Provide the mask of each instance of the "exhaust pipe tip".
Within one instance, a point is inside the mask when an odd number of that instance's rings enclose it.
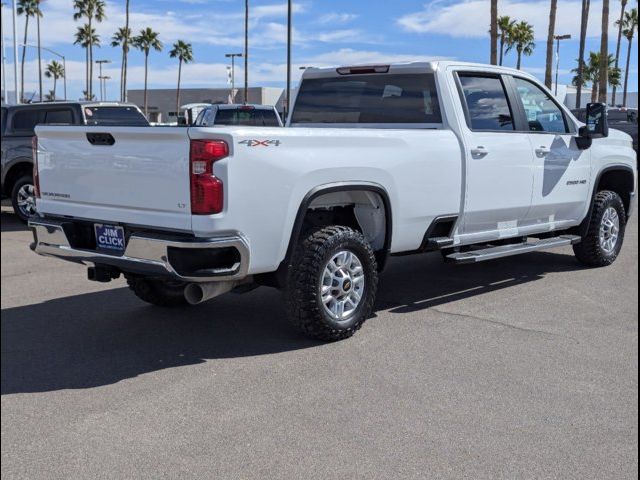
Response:
[[[204,301],[204,291],[200,284],[192,283],[186,286],[184,291],[184,295],[187,302],[191,305],[196,305]]]
[[[191,283],[186,286],[184,292],[184,296],[187,302],[192,305],[196,305],[212,299],[230,291],[239,284],[237,281],[219,281],[221,282],[199,283]]]

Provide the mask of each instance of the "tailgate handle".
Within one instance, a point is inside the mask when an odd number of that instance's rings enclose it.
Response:
[[[101,133],[87,132],[86,136],[89,143],[95,146],[110,146],[114,144],[115,140],[113,136],[109,133]]]

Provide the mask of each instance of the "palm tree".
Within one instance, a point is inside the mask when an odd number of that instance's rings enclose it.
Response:
[[[509,16],[502,16],[498,18],[499,40],[499,65],[503,66],[504,54],[504,50],[505,46],[509,43],[509,40],[512,30],[516,23],[516,21],[511,19]]]
[[[608,75],[607,71],[609,67],[607,60],[609,56],[608,51],[608,40],[609,18],[609,0],[603,0],[602,15],[600,58],[600,66],[598,92],[598,101],[602,103],[607,103],[607,89]]]
[[[623,91],[623,107],[626,107],[627,103],[628,84],[629,70],[632,46],[635,33],[638,26],[638,13],[637,8],[633,8],[630,12],[626,12],[624,18],[624,26],[623,35],[628,41],[628,45],[626,63],[624,84]]]
[[[497,56],[498,34],[498,0],[491,0],[490,15],[490,38],[491,46],[490,57],[490,62],[492,65],[496,65],[498,60]]]
[[[86,24],[81,27],[77,27],[77,30],[74,36],[75,38],[74,44],[79,45],[85,49],[85,58],[86,62],[85,67],[86,80],[84,94],[86,99],[89,100],[93,98],[93,95],[89,93],[90,72],[89,49],[93,46],[100,46],[100,37],[96,34],[96,30],[94,28],[90,28],[88,24]]]
[[[122,101],[127,101],[127,93],[126,88],[127,78],[128,58],[129,42],[130,38],[126,38],[125,41],[126,48],[124,49],[124,53],[122,75]],[[129,11],[130,1],[126,0],[125,17],[125,30],[130,31],[129,23],[130,19]]]
[[[94,31],[92,27],[94,21],[101,22],[106,18],[105,13],[105,2],[102,0],[74,0],[73,8],[76,10],[73,16],[74,20],[85,18],[90,32]],[[90,99],[93,95],[92,87],[93,71],[93,43],[89,41],[87,58],[88,68],[87,70],[88,74],[87,91]]]
[[[557,0],[551,0],[550,6],[549,21],[547,42],[546,51],[545,80],[545,84],[549,90],[552,86],[552,74],[553,56],[553,52],[557,6]]]
[[[170,58],[178,58],[179,60],[178,78],[176,100],[176,112],[180,111],[179,110],[180,104],[180,92],[181,70],[183,63],[187,64],[193,61],[192,45],[181,40],[179,40],[173,44],[173,49],[169,53]]]
[[[126,78],[126,70],[127,56],[129,49],[129,45],[131,37],[131,29],[126,27],[121,27],[112,37],[111,47],[115,47],[122,46],[122,52],[121,71],[120,80],[120,97],[121,101],[124,101],[124,93]]]
[[[528,56],[532,55],[535,47],[533,26],[525,21],[521,21],[514,26],[511,35],[507,49],[507,53],[513,48],[515,47],[517,54],[517,69],[521,69],[522,59],[523,55]]]
[[[620,17],[616,24],[618,27],[618,32],[616,48],[615,61],[616,59],[615,65],[616,69],[619,65],[619,60],[623,28],[624,28],[623,24],[625,11],[628,0],[621,0],[621,12]],[[616,88],[614,85],[612,92],[612,105],[615,106],[616,104]]]
[[[134,47],[143,52],[145,56],[144,92],[144,113],[146,117],[148,114],[147,92],[148,74],[148,57],[151,49],[158,51],[162,50],[163,46],[159,38],[159,33],[155,32],[149,26],[145,29],[142,29],[139,35],[133,38],[133,43]]]
[[[573,84],[578,85],[580,81],[583,84],[591,84],[592,88],[591,98],[591,102],[596,102],[600,92],[600,84],[601,60],[600,53],[591,51],[589,55],[589,60],[583,65],[583,70],[581,78],[577,68],[571,71],[576,74],[573,79]],[[608,83],[616,86],[620,86],[621,70],[615,66],[615,60],[614,56],[610,54],[606,59],[608,76]]]
[[[25,100],[24,79],[24,69],[28,37],[29,17],[38,17],[42,15],[39,6],[39,0],[19,0],[18,2],[16,11],[18,15],[25,15],[25,24],[24,37],[21,60],[21,76],[20,97],[24,103]]]
[[[576,84],[576,103],[575,108],[580,108],[581,104],[581,100],[583,80],[584,58],[588,21],[590,6],[590,0],[582,0],[581,25],[580,35],[579,52],[577,75],[578,81]]]
[[[57,80],[60,78],[64,78],[65,72],[62,64],[54,60],[46,66],[46,70],[44,74],[46,78],[53,78],[53,90],[50,91],[52,101],[56,99],[56,92]]]

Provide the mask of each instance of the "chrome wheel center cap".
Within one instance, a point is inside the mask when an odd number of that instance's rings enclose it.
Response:
[[[360,303],[364,293],[365,283],[364,269],[360,260],[354,253],[345,250],[337,253],[327,262],[321,276],[319,289],[322,303],[327,314],[337,321],[345,321],[356,309]]]

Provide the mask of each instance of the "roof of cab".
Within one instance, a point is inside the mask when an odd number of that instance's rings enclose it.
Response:
[[[380,72],[380,74],[407,73],[420,73],[433,72],[451,67],[459,67],[498,73],[513,74],[517,73],[518,75],[533,78],[529,73],[512,68],[487,64],[457,61],[453,60],[435,60],[433,61],[405,62],[399,63],[371,62],[373,63],[325,67],[310,67],[306,68],[303,74],[303,78],[313,78],[334,77],[341,74],[337,70],[347,69],[351,68],[356,69],[383,67],[388,67],[388,72]],[[356,72],[352,75],[360,74]],[[361,73],[366,74],[371,72]]]

